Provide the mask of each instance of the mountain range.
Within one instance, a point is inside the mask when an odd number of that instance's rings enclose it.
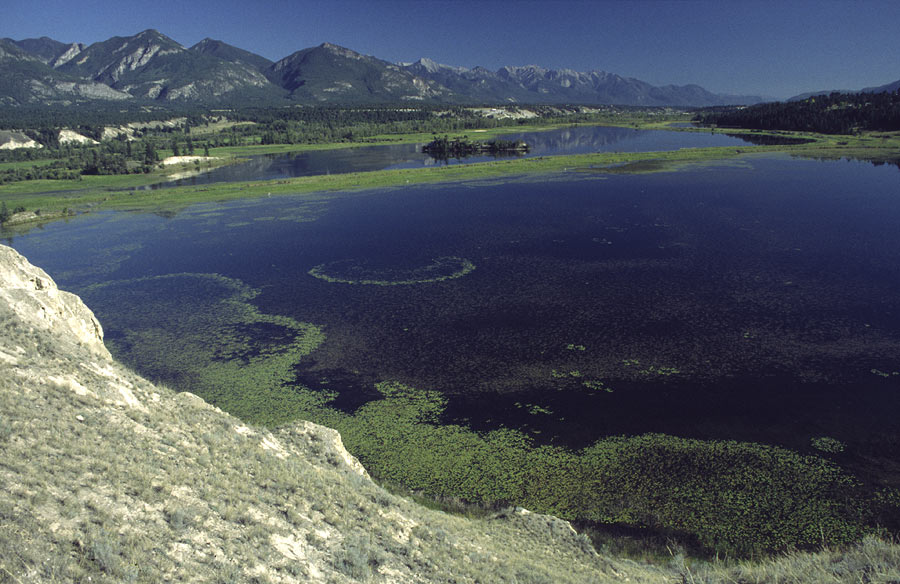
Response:
[[[655,86],[640,80],[602,71],[580,72],[568,69],[548,69],[532,65],[521,67],[507,66],[494,71],[479,67],[470,69],[439,64],[425,57],[413,63],[393,63],[328,43],[298,51],[276,62],[209,37],[188,48],[151,28],[131,37],[115,37],[89,45],[63,43],[47,37],[20,40],[0,39],[0,105],[70,104],[75,102],[132,100],[189,104],[356,103],[420,102],[437,103],[562,103],[658,106],[698,106],[758,103],[762,97],[715,94],[697,85]]]

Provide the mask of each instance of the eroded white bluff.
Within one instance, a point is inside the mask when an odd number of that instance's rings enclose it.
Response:
[[[74,294],[59,290],[54,282],[45,271],[31,264],[15,250],[7,246],[0,245],[0,300],[21,322],[21,326],[47,330],[61,342],[73,342],[82,345],[94,353],[103,357],[112,359],[103,343],[103,329],[91,310]]]

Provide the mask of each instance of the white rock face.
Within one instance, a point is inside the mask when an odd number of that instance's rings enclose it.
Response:
[[[0,303],[6,304],[14,315],[18,316],[25,326],[49,331],[56,337],[80,343],[96,355],[112,359],[103,342],[103,331],[99,322],[79,297],[71,293],[59,290],[54,282],[43,270],[32,265],[11,247],[0,245]]]
[[[74,143],[75,144],[98,144],[99,142],[83,135],[77,133],[71,130],[61,130],[59,134],[59,140],[60,144]]]
[[[0,132],[0,150],[9,150],[21,148],[42,148],[41,145],[23,133],[19,132]]]
[[[50,64],[52,67],[57,68],[63,65],[76,57],[85,49],[85,45],[81,43],[72,43],[65,52],[54,59]]]
[[[101,138],[104,140],[110,140],[119,138],[121,136],[125,136],[126,140],[130,141],[134,140],[134,129],[132,128],[121,126],[116,127],[110,126],[104,128]]]

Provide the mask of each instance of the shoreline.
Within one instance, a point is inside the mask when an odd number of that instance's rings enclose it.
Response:
[[[270,180],[204,184],[152,190],[149,186],[171,178],[171,171],[198,167],[195,162],[167,166],[170,172],[148,175],[88,176],[79,181],[33,181],[0,187],[0,198],[12,209],[23,205],[31,212],[28,220],[3,223],[4,230],[17,225],[41,223],[101,209],[151,210],[182,208],[190,204],[277,195],[323,193],[394,187],[417,184],[461,181],[571,172],[589,172],[599,174],[670,172],[690,165],[726,160],[751,154],[780,153],[809,158],[835,159],[848,158],[872,161],[900,161],[900,132],[876,132],[855,136],[813,134],[806,132],[763,132],[741,129],[673,127],[657,122],[640,124],[640,129],[666,129],[670,131],[706,132],[810,139],[805,144],[732,146],[629,153],[611,152],[509,159],[441,167],[371,171]],[[295,145],[251,146],[215,149],[214,155],[205,161],[204,168],[239,163],[241,155],[296,151],[339,149],[380,144],[415,143],[422,137],[418,134],[396,135],[389,141],[308,145],[299,148]],[[479,137],[531,131],[522,127],[505,127],[479,133]],[[547,130],[570,124],[540,127]]]

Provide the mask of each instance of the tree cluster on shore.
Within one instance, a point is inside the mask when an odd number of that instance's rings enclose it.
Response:
[[[460,158],[480,154],[486,154],[495,155],[528,152],[529,146],[522,140],[504,140],[498,139],[484,142],[474,141],[469,141],[467,136],[460,138],[450,138],[446,135],[442,137],[436,137],[421,149],[436,159]]]

